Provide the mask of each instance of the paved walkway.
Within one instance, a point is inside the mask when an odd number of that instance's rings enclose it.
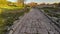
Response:
[[[55,28],[49,23],[51,22],[40,10],[36,9],[31,9],[29,13],[27,15],[23,15],[25,16],[20,20],[19,25],[15,31],[14,30],[13,34],[58,34],[60,33],[55,30]]]

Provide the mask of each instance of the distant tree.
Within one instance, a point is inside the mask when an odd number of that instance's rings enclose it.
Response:
[[[17,0],[18,5],[20,5],[24,6],[24,2],[27,0]]]
[[[47,5],[45,3],[41,3],[40,5]]]
[[[59,4],[57,3],[53,3],[53,5],[57,6]]]
[[[30,7],[34,7],[38,5],[36,4],[38,3],[32,2],[28,4]]]
[[[58,3],[58,7],[60,7],[60,3]]]
[[[16,3],[8,1],[7,0],[7,5],[10,6],[18,7],[16,5]]]
[[[50,5],[48,2],[47,5]]]

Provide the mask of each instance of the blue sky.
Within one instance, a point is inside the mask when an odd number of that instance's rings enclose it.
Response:
[[[47,3],[51,3],[58,2],[56,3],[60,2],[60,0],[26,0],[26,3],[35,2],[40,3],[44,3],[42,2]],[[14,2],[17,0],[8,0]]]

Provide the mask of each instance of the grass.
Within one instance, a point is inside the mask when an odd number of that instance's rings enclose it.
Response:
[[[52,17],[56,17],[58,20],[60,17],[60,13],[59,15],[60,9],[58,7],[54,8],[53,7],[49,7],[47,8],[48,7],[42,8],[43,9],[45,13],[48,13],[46,14]]]
[[[0,34],[5,34],[8,30],[6,29],[11,26],[12,26],[14,21],[20,19],[17,17],[19,17],[23,15],[25,14],[23,13],[26,13],[30,10],[28,9],[27,8],[25,12],[24,9],[21,13],[22,7],[15,7],[7,8],[9,7],[6,8],[0,8]],[[7,27],[7,26],[8,26],[9,27]]]

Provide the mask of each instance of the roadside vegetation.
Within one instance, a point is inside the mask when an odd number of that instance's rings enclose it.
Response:
[[[16,9],[18,8],[12,9],[0,8],[0,34],[5,34],[7,31],[8,27],[12,26],[14,21],[19,19],[19,17],[24,15],[24,13],[26,13],[30,10],[28,8],[22,9],[23,8],[19,9],[21,8]],[[25,10],[26,10],[26,11],[25,12]]]
[[[60,22],[60,8],[58,7],[53,8],[55,7],[43,7],[45,8],[41,8],[45,11],[45,13],[51,17],[53,17],[51,18],[56,20],[56,22]]]
[[[15,2],[11,2],[4,0],[5,1],[0,1],[0,34],[5,34],[8,30],[8,28],[12,26],[14,21],[18,20],[21,15],[22,17],[25,13],[29,12],[29,8],[24,7],[27,5],[23,5],[23,1],[22,4],[18,2],[17,3]]]
[[[51,17],[53,18],[51,19],[54,19],[60,22],[60,1],[59,3],[55,3],[51,4],[48,3],[48,4],[43,3],[37,6],[39,9],[43,9],[45,13]]]

